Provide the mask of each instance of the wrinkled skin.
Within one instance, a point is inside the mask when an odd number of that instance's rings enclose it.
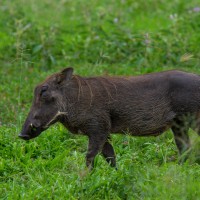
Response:
[[[200,125],[200,76],[193,74],[175,70],[132,77],[105,77],[107,76],[98,77],[84,78],[73,74],[73,68],[67,68],[62,71],[49,77],[42,83],[35,88],[33,104],[19,136],[23,139],[28,140],[37,136],[51,125],[57,122],[61,123],[70,131],[75,134],[80,133],[89,137],[88,151],[86,157],[86,163],[88,167],[92,167],[94,158],[98,153],[102,153],[107,162],[115,168],[116,163],[114,150],[110,142],[110,133],[128,133],[134,136],[156,136],[171,128],[174,135],[175,141],[180,154],[182,154],[190,148],[190,141],[188,135],[188,129],[193,128],[199,135]]]

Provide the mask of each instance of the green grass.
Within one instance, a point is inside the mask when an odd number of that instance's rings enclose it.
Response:
[[[28,112],[32,101],[34,87],[48,75],[58,71],[67,66],[74,66],[75,73],[85,76],[108,74],[115,75],[133,75],[176,68],[200,74],[200,12],[195,12],[194,8],[200,7],[199,0],[171,0],[167,1],[159,0],[143,0],[139,1],[125,0],[108,0],[94,1],[78,0],[74,1],[70,0],[49,1],[45,0],[22,0],[8,1],[2,0],[0,4],[0,199],[129,199],[162,200],[175,199],[192,200],[200,199],[200,166],[195,160],[199,155],[199,148],[200,140],[194,132],[190,131],[191,139],[193,144],[192,155],[188,161],[182,165],[178,165],[178,153],[170,130],[159,137],[139,138],[122,135],[113,135],[113,145],[116,152],[118,169],[117,171],[108,166],[100,155],[95,159],[95,168],[92,172],[88,172],[85,166],[85,157],[87,146],[87,138],[71,134],[59,124],[53,126],[36,139],[28,142],[21,141],[17,136]]]

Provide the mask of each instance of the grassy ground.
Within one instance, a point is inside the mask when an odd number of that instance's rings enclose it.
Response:
[[[113,143],[117,155],[118,171],[111,169],[99,155],[95,161],[96,169],[89,174],[85,166],[85,157],[87,146],[87,138],[80,136],[75,136],[71,134],[59,124],[52,127],[37,138],[29,142],[20,141],[17,136],[30,107],[32,99],[34,86],[47,76],[67,66],[74,66],[76,74],[87,75],[110,74],[131,75],[176,68],[200,74],[200,4],[198,0],[170,0],[166,1],[160,0],[109,0],[94,1],[78,0],[74,1],[70,0],[49,1],[33,0],[26,1],[22,0],[9,1],[1,0],[0,5],[0,199],[116,199],[157,199],[161,200],[176,199],[195,200],[200,198],[200,165],[194,162],[197,155],[200,142],[196,134],[190,131],[193,146],[191,159],[183,165],[178,164],[178,154],[170,131],[157,138],[138,138],[118,135],[113,136]]]

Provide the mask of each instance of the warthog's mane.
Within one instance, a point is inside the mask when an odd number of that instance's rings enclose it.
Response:
[[[83,94],[84,96],[83,87],[85,86],[87,87],[90,95],[90,106],[92,103],[92,101],[94,97],[95,89],[100,86],[105,92],[107,94],[108,98],[113,100],[116,98],[112,96],[114,93],[117,94],[117,87],[112,78],[108,76],[89,77],[82,77],[77,75],[73,75],[73,79],[75,80],[77,84],[79,89],[78,90],[78,100],[80,100],[80,98]]]

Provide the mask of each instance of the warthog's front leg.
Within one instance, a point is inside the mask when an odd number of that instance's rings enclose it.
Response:
[[[89,136],[89,140],[88,149],[86,157],[86,163],[87,167],[91,168],[91,170],[94,166],[94,159],[97,154],[101,152],[107,139],[107,134],[103,133],[98,133],[90,135]]]
[[[114,151],[113,147],[110,143],[109,141],[110,137],[109,137],[105,143],[102,150],[102,154],[106,160],[111,166],[112,167],[116,167],[116,160]]]

